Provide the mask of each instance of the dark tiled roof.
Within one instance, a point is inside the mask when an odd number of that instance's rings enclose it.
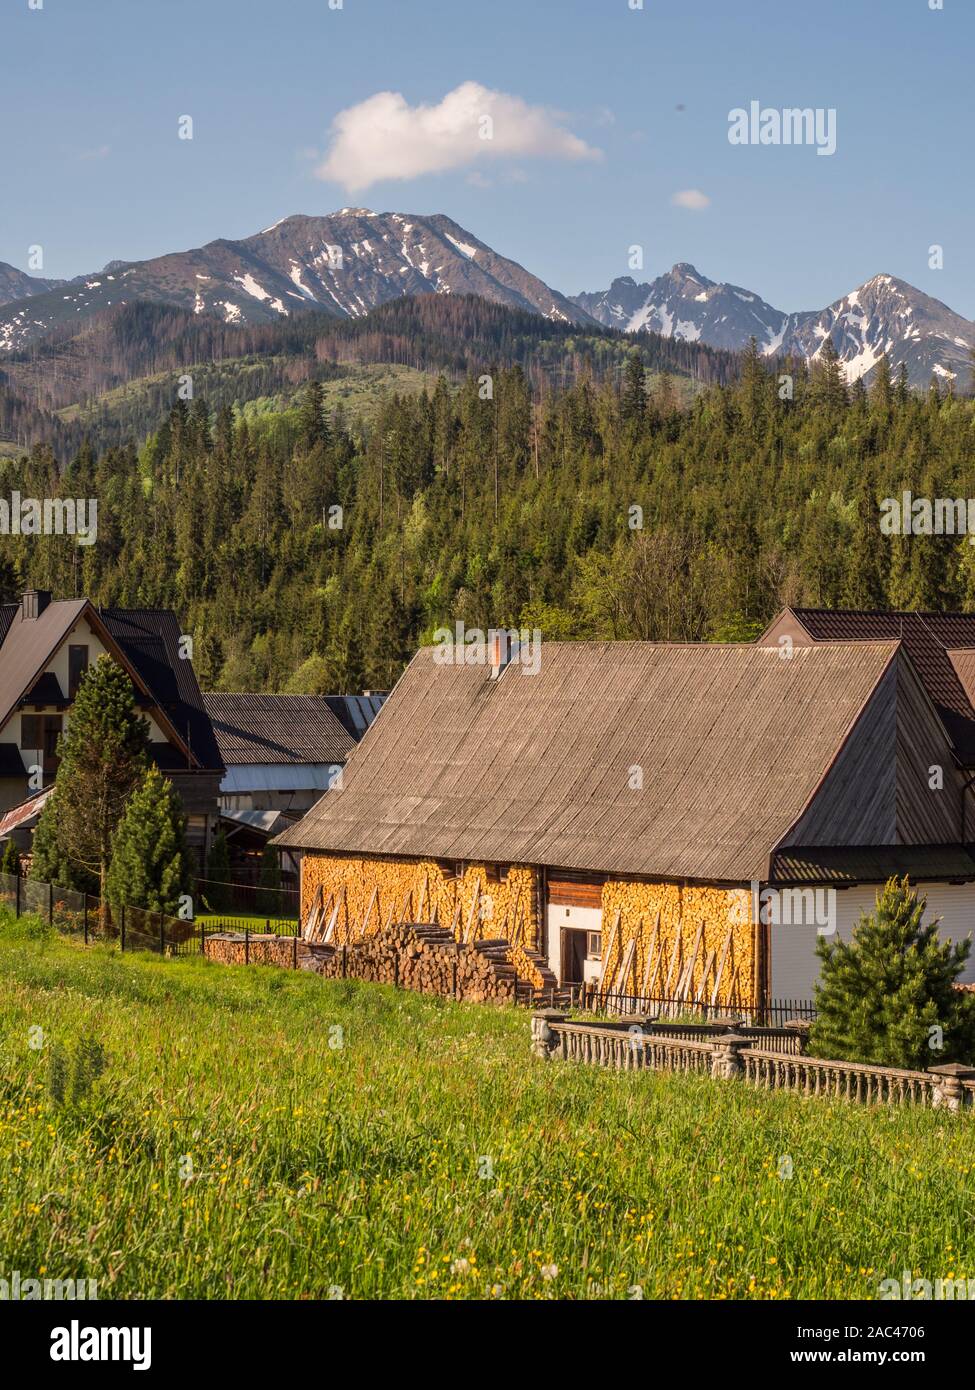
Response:
[[[26,780],[26,769],[19,750],[14,743],[0,743],[0,778],[5,779],[17,778]]]
[[[906,649],[960,756],[966,764],[975,764],[975,712],[949,654],[952,649],[975,648],[975,614],[926,612],[891,612],[792,608],[793,613],[815,642],[902,640]]]
[[[323,697],[329,708],[349,734],[358,742],[363,736],[378,714],[383,703],[388,696],[388,692],[372,692],[367,695],[336,695]]]
[[[852,884],[858,882],[882,883],[894,875],[907,875],[913,880],[975,879],[975,846],[950,845],[914,846],[895,846],[865,847],[798,848],[778,852],[773,856],[772,882]]]
[[[1,645],[13,620],[19,609],[20,604],[0,604],[0,643]]]
[[[45,671],[34,683],[23,699],[23,703],[31,705],[54,705],[66,703],[66,697],[55,674]]]
[[[98,613],[112,637],[119,645],[166,714],[178,734],[189,743],[192,752],[204,769],[220,769],[222,764],[220,753],[191,661],[180,655],[182,631],[175,614],[167,610],[142,610],[100,609]]]
[[[225,765],[264,764],[345,763],[356,741],[341,724],[324,698],[316,696],[234,693],[205,693],[203,697]]]

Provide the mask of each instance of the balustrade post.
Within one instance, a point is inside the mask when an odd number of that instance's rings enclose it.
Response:
[[[963,1082],[975,1080],[975,1069],[959,1063],[950,1063],[927,1068],[928,1073],[934,1075],[936,1083],[933,1091],[932,1102],[933,1108],[943,1108],[956,1113],[972,1103],[971,1093],[965,1089]]]
[[[564,1022],[567,1016],[564,1012],[552,1009],[545,1009],[531,1013],[531,1046],[535,1055],[542,1058],[548,1058],[557,1046],[558,1038],[550,1025],[557,1023]]]
[[[744,1071],[744,1064],[741,1055],[742,1051],[751,1045],[754,1039],[740,1034],[728,1033],[717,1037],[714,1041],[711,1056],[711,1077],[726,1079],[739,1079]]]

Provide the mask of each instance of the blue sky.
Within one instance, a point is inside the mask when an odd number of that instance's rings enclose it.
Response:
[[[64,277],[100,268],[109,258],[139,259],[223,237],[244,237],[293,212],[322,213],[347,205],[420,213],[442,211],[567,294],[602,287],[628,270],[628,247],[642,245],[646,280],[683,259],[711,277],[743,285],[785,310],[820,308],[879,271],[898,275],[975,319],[972,54],[975,50],[975,3],[948,0],[935,12],[926,0],[820,0],[801,6],[774,0],[647,0],[635,11],[628,0],[345,0],[338,11],[323,0],[47,0],[36,11],[24,0],[6,0],[0,20],[3,212],[0,216],[0,259],[27,269],[28,246],[44,246],[44,274]],[[399,180],[387,177],[355,192],[315,173],[327,160],[334,117],[384,91],[401,92],[408,106],[435,106],[466,81],[546,111],[553,137],[540,153],[517,153]],[[765,107],[836,107],[837,151],[829,158],[808,147],[734,147],[728,143],[728,113],[756,99]],[[578,157],[556,148],[567,132],[596,156]],[[672,197],[688,190],[704,194],[707,207],[675,206]],[[193,116],[194,140],[177,139],[178,117]],[[944,246],[944,270],[928,268],[930,245]]]

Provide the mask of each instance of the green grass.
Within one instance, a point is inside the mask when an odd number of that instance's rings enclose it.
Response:
[[[295,918],[283,918],[242,911],[243,912],[226,912],[198,913],[194,920],[196,926],[202,925],[208,930],[217,930],[226,924],[227,930],[233,930],[243,923],[255,931],[264,931],[269,923],[270,931],[290,934],[294,932],[298,924]]]
[[[133,955],[64,941],[29,920],[0,919],[0,1276],[97,1278],[100,1297],[383,1297],[626,1298],[637,1285],[645,1297],[875,1297],[878,1280],[912,1268],[918,1277],[975,1277],[975,1120],[940,1113],[876,1110],[682,1076],[621,1074],[531,1058],[525,1011],[464,1005],[353,982],[325,982],[302,973]],[[108,1066],[86,1099],[57,1103],[54,1064],[87,1036],[103,1045]],[[794,1176],[777,1176],[787,1156]]]

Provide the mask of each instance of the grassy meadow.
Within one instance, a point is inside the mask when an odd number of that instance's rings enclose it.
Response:
[[[975,1277],[975,1120],[922,1112],[871,1110],[689,1077],[621,1074],[532,1059],[525,1011],[459,1004],[354,982],[324,982],[301,973],[127,954],[59,939],[34,920],[0,918],[0,1276],[97,1279],[100,1298],[744,1298],[875,1297],[878,1281],[912,1267],[918,1277]]]

